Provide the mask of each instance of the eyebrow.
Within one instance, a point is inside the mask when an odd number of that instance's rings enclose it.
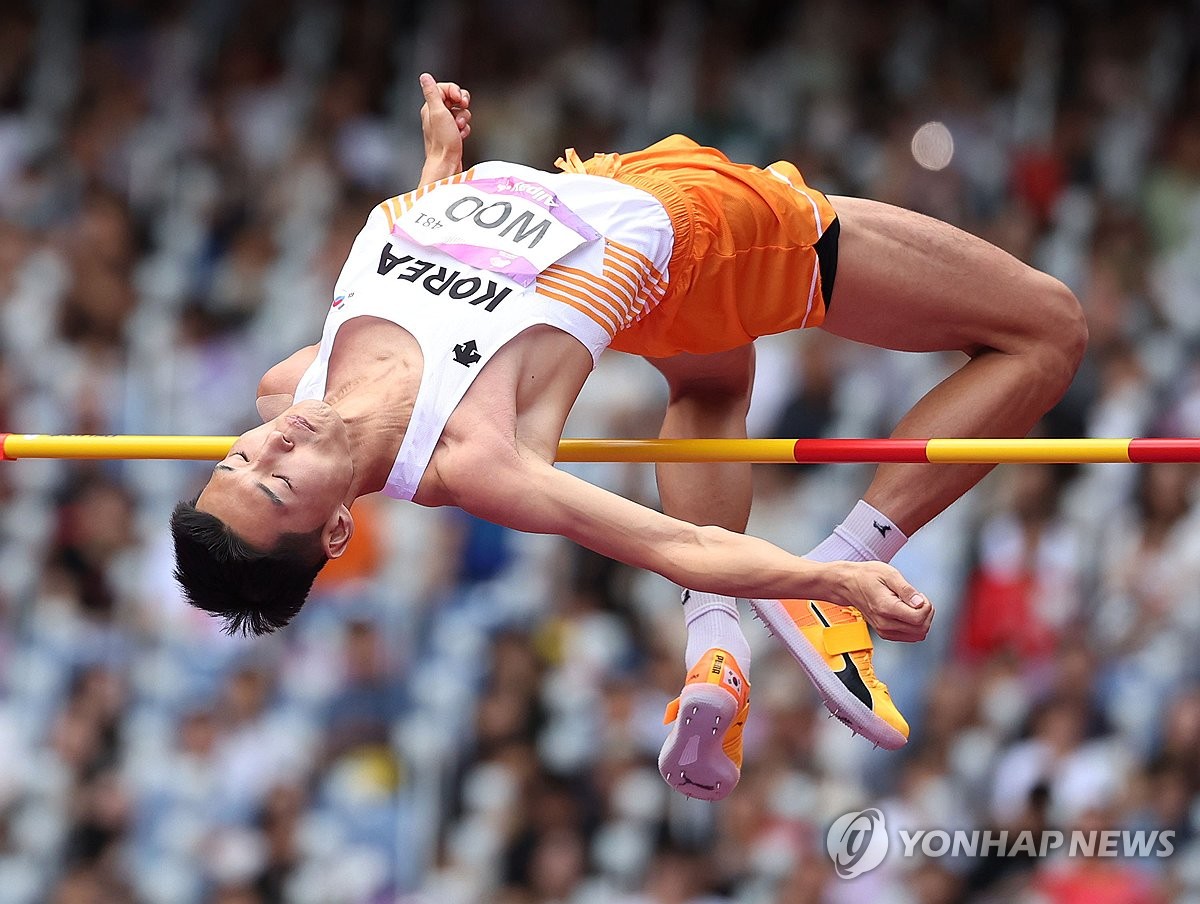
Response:
[[[268,487],[261,482],[256,482],[255,486],[264,493],[273,504],[281,507],[285,505],[284,501]],[[214,471],[218,470],[229,471],[235,471],[232,467],[223,464],[219,464],[214,467]]]

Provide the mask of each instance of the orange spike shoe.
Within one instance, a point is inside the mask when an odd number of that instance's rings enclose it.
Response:
[[[749,709],[750,685],[732,655],[718,647],[707,651],[690,670],[680,696],[668,705],[663,724],[675,723],[660,752],[659,770],[665,781],[686,796],[706,800],[721,800],[731,792],[740,778],[743,730]]]
[[[757,617],[764,622],[772,634],[783,643],[812,680],[826,708],[856,733],[887,749],[897,749],[908,743],[909,725],[891,699],[887,686],[875,675],[872,663],[873,643],[863,616],[856,608],[815,600],[777,600],[751,599],[750,604]]]

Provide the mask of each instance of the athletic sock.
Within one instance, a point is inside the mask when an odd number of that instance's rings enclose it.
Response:
[[[684,589],[681,596],[687,633],[687,643],[685,655],[685,666],[689,669],[711,648],[720,648],[733,655],[744,675],[749,675],[751,656],[749,645],[741,629],[737,602],[734,598]]]
[[[833,533],[805,556],[810,559],[821,562],[842,561],[874,561],[889,562],[904,545],[908,539],[890,519],[861,499],[843,522],[834,529]]]

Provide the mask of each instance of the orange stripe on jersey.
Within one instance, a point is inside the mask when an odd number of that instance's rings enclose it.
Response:
[[[390,201],[383,201],[377,207],[383,211],[387,220],[389,233],[390,233],[394,226],[394,218],[391,210]]]
[[[603,275],[608,279],[618,282],[623,286],[630,296],[636,296],[641,289],[642,275],[618,262],[611,256],[606,254],[603,263]]]
[[[568,278],[564,274],[574,277],[615,298],[624,313],[628,313],[632,308],[636,294],[628,290],[626,286],[620,282],[604,276],[599,276],[593,272],[570,267],[558,263],[548,268],[548,272],[560,275],[561,278]]]
[[[612,320],[614,326],[623,326],[629,318],[629,312],[620,308],[594,290],[590,290],[586,287],[568,280],[564,282],[562,277],[555,278],[552,274],[547,279],[547,273],[543,273],[539,280],[539,284],[544,284],[555,289],[560,292],[569,294],[585,302]]]
[[[665,293],[666,283],[654,268],[648,266],[637,260],[624,255],[618,248],[606,247],[604,259],[605,266],[614,268],[627,275],[636,285],[642,289]]]
[[[612,252],[618,256],[622,255],[635,265],[645,269],[652,280],[657,283],[665,283],[661,273],[650,259],[640,252],[633,248],[611,239],[606,239],[606,250]]]
[[[561,294],[548,287],[539,287],[535,292],[543,298],[549,299],[561,305],[572,307],[577,311],[586,315],[611,337],[617,335],[617,330],[607,318],[601,315],[594,308],[568,295]]]
[[[535,293],[556,302],[564,304],[584,314],[604,329],[611,339],[616,335],[617,329],[605,318],[588,306],[580,303],[569,296],[562,294],[551,288],[539,283],[535,289]]]
[[[607,320],[614,330],[619,329],[623,326],[626,319],[626,315],[614,311],[611,304],[607,304],[584,288],[577,288],[569,284],[552,279],[548,281],[542,279],[547,275],[543,273],[538,282],[539,288],[543,285],[561,295],[571,297],[589,307],[598,315],[602,316]]]
[[[630,305],[614,298],[608,290],[599,283],[589,280],[582,280],[563,273],[552,267],[543,272],[542,277],[553,280],[554,284],[564,289],[571,285],[592,303],[600,305],[611,311],[619,324],[624,324],[628,319],[631,313]]]
[[[606,257],[604,264],[604,276],[624,286],[628,285],[630,280],[634,283],[630,294],[633,300],[631,310],[635,312],[640,311],[648,305],[654,307],[665,293],[662,289],[652,289],[641,283],[642,274],[631,273],[621,265],[614,262],[612,258]]]
[[[404,212],[411,209],[416,200],[424,195],[437,186],[468,181],[473,177],[474,167],[465,171],[419,187],[409,192],[395,196],[381,203],[382,208],[388,217],[389,223],[389,229],[394,225],[394,221],[402,216]]]
[[[609,268],[626,274],[638,284],[637,299],[633,305],[634,321],[640,320],[647,312],[657,306],[665,295],[666,287],[663,281],[655,283],[650,281],[651,273],[641,264],[630,264],[627,258],[622,258],[615,249],[606,249],[605,261],[606,275]]]
[[[638,287],[636,295],[644,301],[653,305],[657,304],[666,294],[666,288],[661,285],[648,282],[648,277],[643,274],[641,279],[638,280]],[[611,267],[615,265],[612,260],[605,260],[605,267]]]
[[[640,320],[644,315],[658,306],[665,296],[665,289],[660,286],[651,286],[643,285],[638,293],[633,309],[635,320]]]

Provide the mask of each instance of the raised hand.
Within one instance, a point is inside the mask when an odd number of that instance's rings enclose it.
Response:
[[[437,82],[429,73],[423,73],[419,79],[425,101],[420,111],[426,158],[421,185],[461,172],[463,145],[471,130],[470,94],[454,82]]]

